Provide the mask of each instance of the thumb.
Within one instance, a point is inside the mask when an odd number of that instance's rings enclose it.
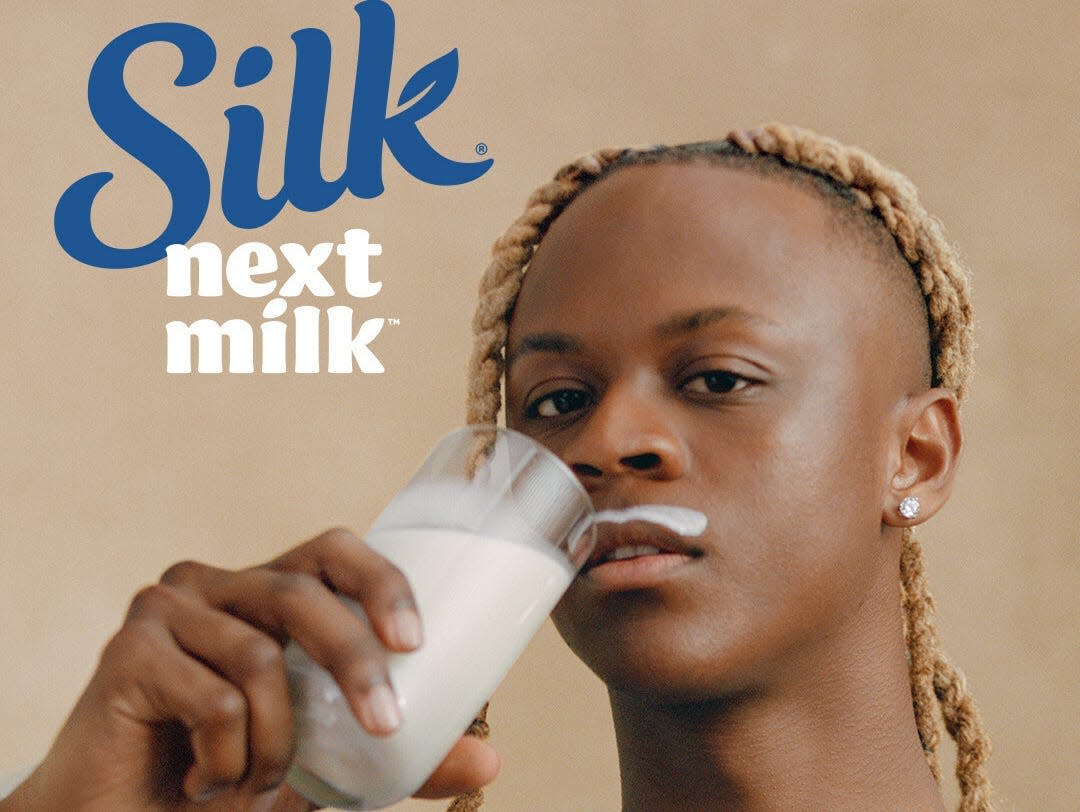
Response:
[[[432,776],[414,795],[418,798],[444,798],[469,792],[492,782],[496,777],[501,765],[500,757],[491,745],[473,736],[465,736],[460,738]]]
[[[269,802],[265,807],[258,806],[254,807],[262,812],[309,812],[320,808],[300,795],[287,784],[283,782],[278,789],[267,794]]]

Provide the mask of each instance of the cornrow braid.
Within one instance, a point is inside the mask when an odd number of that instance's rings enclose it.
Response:
[[[493,245],[492,260],[480,282],[479,300],[473,323],[474,345],[468,366],[467,423],[495,423],[502,403],[501,391],[508,324],[527,264],[551,223],[582,190],[623,166],[700,161],[814,179],[824,195],[830,190],[881,222],[914,273],[925,302],[930,339],[931,385],[947,388],[960,400],[966,395],[973,371],[973,318],[967,273],[949,245],[938,222],[923,209],[913,183],[866,152],[802,128],[774,123],[745,131],[732,131],[724,140],[672,146],[605,149],[585,155],[560,169],[553,180],[533,192],[523,213]],[[958,747],[955,771],[961,794],[959,812],[987,812],[992,809],[990,784],[984,768],[991,749],[964,677],[942,653],[933,622],[934,602],[927,589],[920,544],[910,528],[903,530],[900,570],[900,593],[914,713],[920,740],[935,779],[941,781],[937,753],[939,735],[936,711],[940,711],[946,730]],[[455,800],[450,810],[468,812],[479,808],[483,796],[479,791]],[[480,719],[469,732],[486,736],[487,724]]]

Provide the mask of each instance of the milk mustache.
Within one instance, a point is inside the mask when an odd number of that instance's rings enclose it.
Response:
[[[463,733],[554,607],[574,576],[572,566],[554,550],[451,530],[424,528],[377,531],[366,538],[367,543],[404,571],[411,585],[424,626],[424,645],[409,654],[391,654],[388,659],[391,681],[399,697],[404,723],[391,737],[372,737],[360,727],[332,677],[324,670],[308,666],[291,647],[288,666],[299,676],[317,680],[319,702],[294,708],[299,747],[289,783],[306,794],[322,796],[324,803],[353,804],[359,798],[366,809],[387,805],[414,792],[446,756],[446,745],[431,731],[454,730]]]

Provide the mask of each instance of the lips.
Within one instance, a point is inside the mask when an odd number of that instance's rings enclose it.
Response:
[[[597,529],[597,544],[582,570],[583,574],[605,564],[650,556],[672,555],[691,558],[698,558],[703,552],[664,527],[643,521],[635,521],[616,525],[600,525]]]

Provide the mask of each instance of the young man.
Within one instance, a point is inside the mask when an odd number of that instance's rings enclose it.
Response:
[[[969,373],[970,319],[964,276],[907,183],[862,153],[794,128],[774,126],[707,145],[598,153],[572,164],[534,195],[526,212],[498,243],[482,288],[470,393],[470,422],[495,421],[505,363],[506,423],[552,448],[576,472],[599,509],[656,502],[693,508],[709,518],[704,534],[689,540],[646,522],[604,527],[598,549],[554,614],[566,642],[608,685],[618,741],[624,810],[793,809],[942,809],[936,778],[933,691],[959,741],[962,809],[989,809],[984,740],[962,683],[936,648],[913,527],[935,513],[949,496],[961,443],[957,404]],[[3,808],[308,808],[280,782],[291,758],[291,723],[280,646],[291,636],[335,675],[364,727],[385,734],[401,721],[385,672],[384,647],[403,652],[420,644],[423,630],[402,575],[346,531],[332,531],[261,567],[233,573],[187,562],[135,597],[127,619],[45,761]],[[439,796],[492,780],[498,759],[485,744],[466,737],[423,790]],[[372,622],[371,632],[340,607],[332,587],[361,600]]]

